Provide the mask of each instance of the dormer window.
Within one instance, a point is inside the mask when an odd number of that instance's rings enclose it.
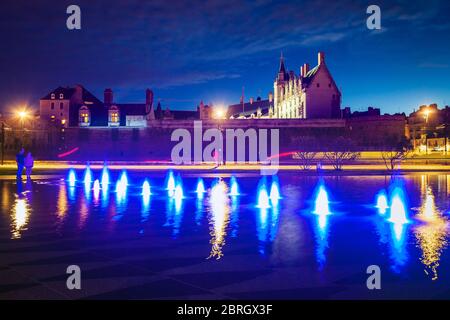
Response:
[[[55,94],[53,92],[51,95],[51,99],[55,99]]]
[[[61,92],[59,95],[59,99],[64,99],[64,96]]]
[[[90,112],[88,108],[86,106],[82,106],[79,110],[79,126],[83,127],[88,126],[90,126]]]
[[[111,126],[120,126],[120,123],[119,110],[117,106],[112,106],[109,108],[108,115],[108,125]]]

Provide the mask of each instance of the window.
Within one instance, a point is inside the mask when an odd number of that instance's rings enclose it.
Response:
[[[329,82],[328,87],[331,88],[331,83],[330,84]]]
[[[51,99],[55,99],[55,94],[53,92],[51,95]]]
[[[90,113],[89,109],[85,106],[82,106],[79,110],[79,125],[82,126],[89,126],[90,124]]]
[[[108,125],[111,126],[118,126],[120,125],[120,121],[119,110],[117,106],[111,106],[109,110],[109,114]]]
[[[54,106],[54,102],[52,102],[51,105],[51,109],[54,110],[55,104]]]
[[[64,96],[61,92],[59,95],[59,99],[64,99]]]
[[[321,87],[320,86],[320,83],[317,83],[317,88]]]
[[[64,105],[61,101],[60,106],[60,110],[63,110],[64,109]]]

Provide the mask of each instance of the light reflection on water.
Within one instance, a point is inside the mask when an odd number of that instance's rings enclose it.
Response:
[[[227,228],[229,221],[229,215],[230,211],[228,193],[228,188],[223,180],[220,180],[215,183],[210,192],[209,202],[209,212],[208,217],[210,228],[210,234],[211,238],[210,242],[211,246],[211,250],[208,259],[213,258],[220,259],[223,255],[223,248],[225,244],[225,238],[227,234]]]
[[[262,257],[273,257],[282,252],[291,255],[292,261],[299,261],[310,250],[320,270],[335,265],[336,256],[351,255],[353,246],[366,241],[366,237],[382,244],[376,248],[368,241],[367,254],[374,254],[388,265],[394,273],[406,272],[411,265],[419,265],[432,280],[441,278],[449,264],[448,254],[444,255],[448,245],[449,175],[406,177],[404,183],[399,184],[396,178],[378,180],[374,177],[361,177],[360,181],[341,176],[340,181],[324,178],[319,182],[317,178],[298,180],[288,175],[279,177],[283,189],[279,187],[278,179],[240,178],[215,181],[211,178],[183,178],[169,174],[168,179],[151,177],[152,186],[143,178],[131,177],[131,184],[123,178],[124,173],[108,173],[108,184],[103,184],[103,172],[90,172],[89,189],[83,178],[72,187],[70,181],[61,181],[27,185],[25,191],[20,183],[15,191],[6,181],[1,182],[2,207],[10,213],[11,238],[19,239],[33,232],[33,224],[30,219],[35,211],[42,213],[46,210],[40,197],[45,197],[47,204],[54,195],[55,230],[62,233],[72,229],[74,220],[78,230],[94,228],[95,232],[102,233],[102,229],[109,230],[113,237],[123,231],[120,223],[127,223],[129,230],[133,230],[134,222],[129,222],[135,213],[139,213],[137,232],[144,230],[144,226],[150,224],[154,234],[163,229],[170,231],[172,242],[195,235],[203,237],[203,242],[211,244],[205,257],[218,259],[231,254],[234,243],[256,244],[254,250]],[[355,238],[355,229],[347,227],[349,219],[358,220],[358,227],[365,228],[364,237]],[[376,239],[373,239],[370,230],[374,227],[361,217],[368,216],[375,222]],[[239,195],[233,196],[229,186],[234,183],[239,185]],[[283,216],[284,221],[282,229],[278,223]],[[379,201],[378,195],[382,194],[387,198]],[[308,217],[300,213],[308,210]],[[36,189],[35,199],[30,198]],[[374,197],[378,200],[374,209]],[[339,214],[334,210],[339,205]],[[173,191],[167,195],[167,188]],[[368,209],[360,209],[366,204]],[[285,193],[284,189],[294,191]]]

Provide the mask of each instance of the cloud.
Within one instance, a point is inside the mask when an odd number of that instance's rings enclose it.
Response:
[[[420,64],[419,63],[419,68],[432,69],[444,69],[449,68],[449,64],[441,63],[424,62]]]

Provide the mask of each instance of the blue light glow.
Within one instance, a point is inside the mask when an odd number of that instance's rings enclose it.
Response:
[[[324,185],[321,184],[318,189],[317,195],[315,201],[315,208],[313,212],[314,214],[321,215],[327,215],[331,214],[330,210],[329,209],[329,205],[328,194],[324,186]]]
[[[388,205],[388,201],[386,193],[383,189],[382,191],[381,191],[377,194],[376,203],[376,208],[378,209],[378,213],[381,215],[384,215],[389,207]]]
[[[198,180],[196,191],[198,199],[199,198],[203,198],[203,194],[206,192],[203,180],[204,179],[200,178]]]
[[[279,202],[279,199],[281,199],[279,188],[277,181],[272,181],[272,183],[270,191],[270,199],[273,206],[277,206]]]
[[[167,187],[166,189],[170,192],[174,192],[176,187],[175,183],[175,179],[172,171],[170,171],[168,172],[167,183]]]
[[[390,216],[389,221],[395,224],[405,224],[409,222],[408,218],[407,217],[407,211],[405,207],[405,201],[404,194],[402,189],[398,187],[397,187],[393,190],[392,194],[390,210]]]
[[[143,183],[142,188],[142,192],[143,210],[145,211],[148,209],[150,201],[151,191],[151,187],[149,182],[147,181],[149,180],[145,180]]]
[[[94,195],[94,199],[96,199],[96,201],[99,197],[100,189],[100,183],[98,179],[97,178],[94,182],[93,191]]]
[[[115,189],[118,202],[123,202],[121,201],[125,200],[127,191],[127,182],[126,175],[123,173],[121,177],[117,182],[116,185],[116,189]],[[124,178],[125,176],[125,180]]]
[[[270,208],[269,199],[265,184],[261,184],[258,190],[258,199],[257,208],[264,209]]]
[[[106,190],[108,188],[109,182],[110,181],[109,174],[108,170],[106,166],[104,166],[102,170],[101,183],[102,190]]]
[[[70,169],[68,177],[69,186],[71,187],[75,187],[76,181],[76,174],[74,169]]]
[[[233,176],[231,176],[230,181],[230,195],[232,196],[236,196],[240,195],[239,191],[239,187],[236,178]]]
[[[128,182],[128,178],[125,170],[123,170],[120,178],[121,183],[126,187],[129,185]]]
[[[91,184],[92,180],[92,174],[91,170],[89,166],[87,166],[85,170],[84,180],[84,184],[89,186]]]

